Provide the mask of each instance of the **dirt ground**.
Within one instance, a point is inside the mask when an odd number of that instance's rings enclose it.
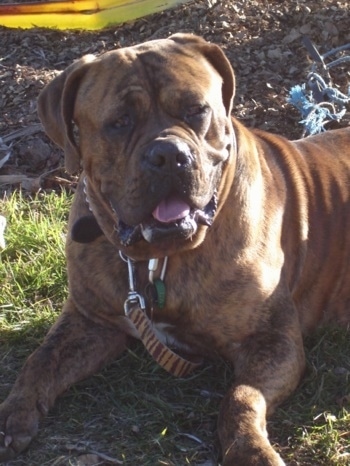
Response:
[[[347,2],[332,0],[290,0],[276,1],[254,0],[228,1],[203,0],[190,2],[175,9],[141,19],[133,23],[116,26],[94,33],[81,31],[67,32],[40,29],[24,30],[0,29],[0,161],[9,153],[9,158],[0,169],[0,190],[8,193],[20,185],[31,193],[41,189],[55,189],[63,185],[70,185],[71,181],[62,168],[62,153],[50,142],[41,129],[36,110],[36,99],[43,86],[75,59],[87,53],[99,54],[111,49],[130,45],[147,40],[166,37],[172,33],[181,32],[195,33],[223,47],[236,72],[237,84],[234,113],[249,126],[263,128],[293,138],[301,137],[303,127],[298,122],[302,117],[286,100],[291,87],[305,82],[312,62],[302,42],[303,35],[310,37],[321,53],[350,42],[350,17]],[[350,73],[350,63],[335,68],[333,85],[345,92]],[[348,124],[348,117],[341,119],[340,125]]]

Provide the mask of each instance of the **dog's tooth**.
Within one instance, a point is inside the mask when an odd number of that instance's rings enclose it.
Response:
[[[152,228],[146,226],[145,228],[142,224],[141,226],[141,232],[143,237],[146,241],[150,243],[152,242],[153,234]]]
[[[200,210],[196,211],[194,216],[194,220],[200,224],[210,227],[212,225],[213,221],[211,217],[207,215],[202,211],[198,211]]]

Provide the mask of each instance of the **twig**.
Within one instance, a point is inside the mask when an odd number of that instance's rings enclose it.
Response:
[[[31,126],[19,129],[9,134],[2,137],[2,141],[5,143],[11,142],[12,140],[17,139],[22,137],[26,137],[44,130],[40,122]]]

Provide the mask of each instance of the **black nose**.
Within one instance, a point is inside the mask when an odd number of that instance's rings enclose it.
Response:
[[[167,172],[171,173],[178,172],[187,168],[192,164],[193,158],[189,146],[184,142],[178,139],[158,139],[151,144],[146,151],[144,159],[147,167],[154,170],[166,173]]]

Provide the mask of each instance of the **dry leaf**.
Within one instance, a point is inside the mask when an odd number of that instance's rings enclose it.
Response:
[[[85,455],[80,455],[77,460],[77,466],[93,466],[102,465],[102,462],[98,455],[92,454],[83,454]]]

